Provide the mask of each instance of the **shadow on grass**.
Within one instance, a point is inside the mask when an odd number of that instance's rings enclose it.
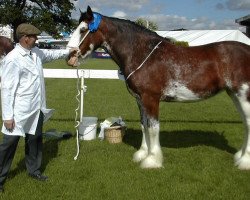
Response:
[[[164,131],[160,133],[160,143],[162,147],[173,148],[185,148],[202,145],[215,147],[216,148],[227,152],[232,154],[236,153],[236,149],[228,145],[228,141],[225,139],[224,135],[217,132],[204,131],[184,130],[182,131],[174,131],[168,132]],[[123,139],[123,142],[134,147],[137,149],[141,148],[140,147],[142,138],[142,134],[140,130],[127,129],[125,135]]]
[[[42,161],[41,172],[45,171],[46,167],[49,163],[52,160],[57,157],[58,151],[58,145],[62,140],[66,140],[63,138],[59,138],[47,139],[43,138],[43,156]],[[27,171],[25,163],[25,157],[24,157],[17,163],[17,167],[9,173],[8,178],[9,179],[11,179],[16,176],[16,175],[25,171]],[[24,151],[24,147],[23,147],[18,150],[23,151]]]
[[[192,123],[213,124],[228,124],[226,123],[233,124],[240,124],[243,122],[239,120],[207,120],[177,120],[173,120],[169,119],[171,120],[160,120],[160,123]],[[75,120],[76,119],[70,118],[63,118],[65,119],[57,118],[52,118],[54,119],[50,119],[50,121],[59,122],[74,122]],[[135,120],[126,119],[125,122],[136,122],[140,123],[140,122],[139,118]],[[102,118],[97,119],[101,122],[102,122],[106,119]]]

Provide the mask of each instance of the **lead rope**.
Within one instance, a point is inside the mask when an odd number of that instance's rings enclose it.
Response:
[[[75,122],[76,126],[75,124],[76,134],[77,132],[76,138],[77,152],[74,158],[74,160],[78,160],[77,159],[79,155],[80,150],[79,139],[79,132],[78,128],[80,124],[80,121],[77,120],[78,116],[78,112],[80,107],[80,102],[79,98],[78,98],[81,93],[80,94],[79,83],[80,78],[79,73],[79,64],[75,65],[77,66],[77,93],[76,97],[75,97],[78,103],[78,105],[76,109],[75,110]],[[88,30],[88,31],[79,43],[78,45],[78,49],[80,46],[81,44],[90,32],[90,30]],[[77,54],[78,58],[79,57],[81,53],[79,48]],[[83,89],[82,93],[83,91],[84,93],[84,89],[85,88],[80,88]],[[84,74],[83,75],[84,77]]]
[[[75,110],[75,125],[76,123],[75,127],[77,135],[76,136],[77,150],[76,157],[75,155],[74,160],[77,160],[80,150],[79,147],[79,132],[78,128],[80,124],[80,121],[77,120],[78,116],[78,112],[80,105],[79,107],[80,102],[79,97],[80,93],[79,84],[79,79],[80,79],[79,75],[78,66],[77,67],[77,93],[76,97],[75,97],[78,103],[78,105],[76,109]]]
[[[151,55],[158,47],[161,43],[163,41],[160,41],[149,54],[146,58],[141,64],[139,67],[138,67],[127,76],[126,81],[131,77],[129,76],[131,76],[138,70],[139,70],[148,59]]]

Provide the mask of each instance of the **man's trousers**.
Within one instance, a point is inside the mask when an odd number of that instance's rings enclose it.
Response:
[[[42,136],[43,118],[43,114],[40,110],[40,114],[37,126],[35,135],[27,134],[25,136],[25,162],[27,170],[29,174],[33,174],[35,175],[41,173],[40,170],[42,159]],[[21,136],[13,136],[4,134],[2,143],[0,145],[0,185],[3,185],[6,179],[12,163],[16,150],[20,137]]]

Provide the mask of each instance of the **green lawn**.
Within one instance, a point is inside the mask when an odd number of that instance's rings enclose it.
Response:
[[[37,182],[27,177],[24,160],[24,140],[20,141],[8,180],[5,185],[5,193],[0,195],[0,199],[54,199],[106,199],[129,199],[134,200],[171,199],[195,199],[200,200],[206,199],[247,200],[250,196],[250,171],[240,171],[233,164],[233,154],[241,147],[243,136],[243,126],[240,118],[231,100],[224,92],[208,100],[195,103],[161,103],[160,110],[161,135],[160,139],[164,157],[164,169],[146,170],[140,169],[138,165],[132,162],[133,153],[139,148],[141,140],[139,113],[135,100],[128,92],[123,81],[117,80],[86,79],[87,91],[84,102],[84,116],[97,116],[100,123],[106,118],[121,116],[126,123],[127,128],[123,143],[119,144],[110,144],[104,140],[80,141],[80,154],[77,161],[73,159],[76,153],[76,142],[75,137],[68,140],[44,139],[44,155],[43,168],[44,174],[49,175],[49,181],[45,183]],[[44,125],[44,132],[50,129],[56,129],[60,131],[70,131],[75,135],[74,125],[75,109],[77,105],[75,98],[76,92],[76,79],[46,79],[47,99],[48,107],[57,109],[52,119]],[[79,68],[106,69],[117,69],[116,65],[110,60],[91,59]],[[47,68],[68,68],[64,61],[60,60],[46,65]]]

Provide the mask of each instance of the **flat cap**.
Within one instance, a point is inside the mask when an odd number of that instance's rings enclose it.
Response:
[[[37,28],[34,26],[30,24],[24,23],[23,23],[19,25],[16,30],[16,34],[17,38],[19,38],[24,35],[37,35],[41,34],[41,31]]]

